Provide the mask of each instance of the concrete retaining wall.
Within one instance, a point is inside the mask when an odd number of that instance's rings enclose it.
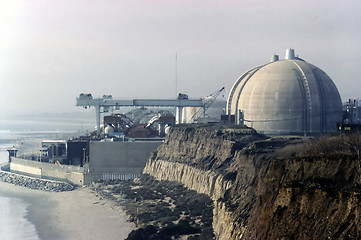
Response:
[[[92,182],[102,180],[113,180],[117,179],[121,180],[132,179],[138,176],[143,170],[150,155],[163,142],[153,141],[140,141],[138,142],[90,142],[89,150],[91,156],[88,163],[85,164],[84,167],[64,165],[57,165],[49,163],[28,160],[12,157],[10,164],[10,171],[19,173],[28,174],[33,176],[64,180],[76,185],[90,184]]]
[[[10,166],[11,166],[11,170],[17,172],[25,172],[29,174],[34,175],[41,176],[42,174],[41,168],[37,167],[28,166],[16,163],[11,163]]]
[[[53,164],[49,163],[39,162],[17,158],[12,157],[10,164],[10,171],[33,175],[34,176],[44,177],[48,178],[65,180],[73,184],[78,185],[84,185],[84,170],[82,167],[58,165]]]
[[[50,163],[27,160],[20,158],[11,157],[11,163],[19,164],[33,167],[42,168],[46,170],[58,170],[60,169],[64,171],[71,172],[81,172],[81,174],[84,170],[82,167],[69,165],[58,165]]]
[[[0,165],[1,166],[1,170],[6,171],[10,171],[10,164],[9,163],[5,163],[5,164]]]
[[[17,173],[29,175],[36,177],[43,177],[53,179],[64,180],[69,182],[75,185],[86,185],[101,180],[105,181],[110,180],[124,180],[133,179],[140,176],[140,174],[143,170],[143,168],[117,168],[116,170],[120,172],[108,173],[90,173],[84,170],[90,166],[86,165],[85,164],[85,168],[81,167],[62,165],[58,165],[47,163],[21,159],[12,157],[10,164],[2,167],[3,170],[10,171]]]

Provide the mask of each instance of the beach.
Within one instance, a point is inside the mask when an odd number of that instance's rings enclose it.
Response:
[[[125,239],[134,228],[133,223],[125,221],[127,218],[120,206],[114,206],[111,201],[99,200],[89,188],[83,187],[79,187],[73,191],[61,192],[46,192],[38,190],[34,190],[7,183],[0,182],[0,205],[8,209],[1,209],[3,218],[0,222],[0,239],[14,240],[15,239],[38,240],[50,240],[84,239],[88,240],[97,239]],[[49,131],[17,131],[0,130],[0,164],[5,164],[8,160],[8,154],[6,149],[15,145],[22,153],[30,151],[40,145],[41,139],[53,139],[55,135],[64,135],[66,131],[53,132]]]
[[[80,187],[73,191],[61,192],[45,192],[37,190],[33,190],[6,183],[0,182],[0,195],[22,199],[28,203],[26,219],[33,224],[34,224],[38,235],[40,239],[50,239],[54,240],[61,239],[85,239],[89,240],[96,239],[125,239],[131,231],[135,228],[133,224],[127,221],[127,217],[120,207],[115,205],[110,201],[103,199],[98,199],[91,189],[84,187]]]

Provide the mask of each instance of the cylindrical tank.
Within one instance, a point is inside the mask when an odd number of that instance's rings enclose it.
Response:
[[[171,126],[166,126],[164,130],[166,136],[167,134],[168,136]]]
[[[108,125],[105,127],[104,133],[107,135],[112,134],[114,132],[114,128],[112,126]]]
[[[279,56],[275,54],[273,56],[272,54],[271,61],[272,62],[274,62],[279,60]]]
[[[199,120],[203,119],[202,120],[201,122],[208,122],[208,120],[213,122],[216,121],[220,121],[221,115],[225,114],[225,110],[226,100],[222,99],[216,99],[212,104],[206,111],[206,118],[204,118],[203,113],[203,109],[200,111],[202,111]],[[183,123],[189,123],[191,119],[196,113],[200,108],[198,107],[186,107],[182,109],[184,110],[182,115],[183,119]]]
[[[295,56],[294,49],[289,48],[289,49],[286,50],[286,55],[285,59],[289,59],[287,60],[291,59],[295,59]]]
[[[184,123],[189,123],[193,115],[198,111],[199,107],[185,107],[183,108],[182,121]]]

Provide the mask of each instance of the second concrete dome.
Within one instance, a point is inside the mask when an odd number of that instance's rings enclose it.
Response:
[[[336,131],[336,122],[342,119],[342,114],[341,110],[342,106],[340,95],[335,85],[328,75],[319,68],[295,56],[293,49],[288,49],[286,55],[286,59],[280,61],[277,55],[273,56],[270,63],[251,69],[242,75],[234,84],[228,97],[226,110],[228,115],[235,115],[236,123],[239,124],[243,121],[247,126],[255,128],[258,131],[268,134],[310,134],[330,132]]]

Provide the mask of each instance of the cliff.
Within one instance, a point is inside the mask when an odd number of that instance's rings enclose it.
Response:
[[[207,194],[214,201],[213,218],[213,228],[217,239],[327,239],[360,239],[360,234],[360,164],[358,146],[343,139],[329,142],[323,139],[313,140],[295,137],[286,137],[268,138],[249,128],[244,128],[216,125],[184,126],[172,127],[168,139],[152,154],[143,172],[159,180],[176,181],[197,192]]]

